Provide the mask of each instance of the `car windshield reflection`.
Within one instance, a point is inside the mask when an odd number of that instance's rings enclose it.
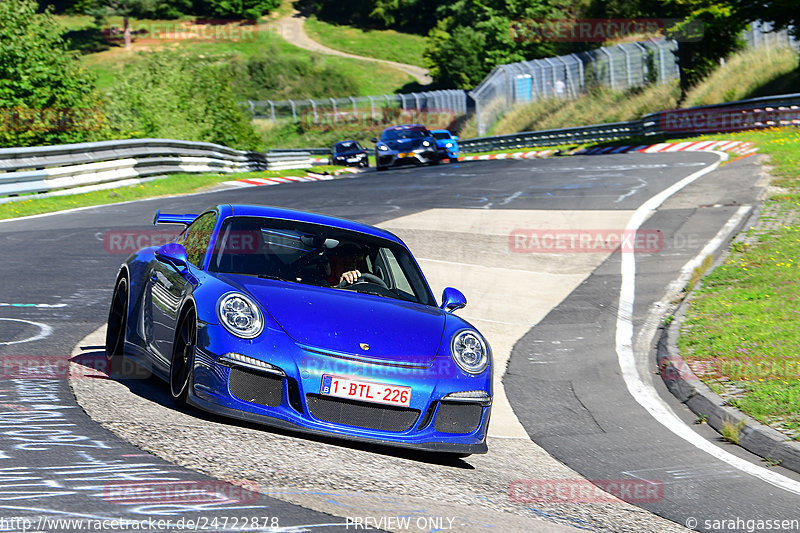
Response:
[[[406,248],[394,242],[358,232],[314,224],[258,217],[232,217],[222,223],[209,264],[209,272],[249,275],[295,283],[347,290],[429,305],[437,305],[415,262]],[[346,279],[345,272],[358,272]]]

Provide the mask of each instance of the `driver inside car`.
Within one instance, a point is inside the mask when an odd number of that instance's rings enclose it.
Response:
[[[330,272],[328,281],[331,286],[336,286],[344,283],[349,284],[355,283],[362,274],[360,269],[363,268],[365,253],[358,245],[351,243],[343,243],[332,251],[330,259]]]

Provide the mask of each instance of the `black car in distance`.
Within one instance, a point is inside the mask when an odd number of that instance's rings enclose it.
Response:
[[[351,140],[344,140],[334,144],[331,152],[330,163],[334,165],[365,167],[369,166],[367,150],[360,145],[357,141]]]

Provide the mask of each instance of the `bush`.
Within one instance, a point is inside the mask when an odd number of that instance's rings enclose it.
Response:
[[[258,54],[245,60],[231,62],[231,77],[237,97],[247,100],[292,99],[335,97],[359,93],[359,87],[357,82],[330,66],[320,64],[313,56],[311,61],[298,57],[288,57],[272,45]]]
[[[227,65],[215,59],[187,55],[172,51],[143,53],[141,58],[126,65],[112,89],[108,104],[108,116],[110,124],[119,136],[154,137],[211,142],[242,149],[258,149],[259,142],[249,117],[236,101],[229,82]]]
[[[82,69],[76,54],[68,52],[63,36],[64,31],[48,10],[38,14],[35,0],[3,0],[0,4],[0,146],[25,146],[59,144],[93,140],[103,135],[103,118],[93,76]]]

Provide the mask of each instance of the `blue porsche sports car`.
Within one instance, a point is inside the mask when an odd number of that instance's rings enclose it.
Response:
[[[457,161],[459,156],[459,152],[458,137],[454,135],[448,130],[443,129],[441,130],[431,130],[431,132],[436,141],[436,145],[442,153],[442,157],[450,160],[451,161]]]
[[[462,293],[447,287],[438,305],[413,255],[398,237],[381,229],[338,218],[264,206],[220,205],[198,215],[156,213],[155,224],[180,224],[186,227],[172,243],[137,250],[120,267],[109,314],[105,351],[110,359],[129,357],[146,366],[168,383],[172,397],[179,403],[186,403],[218,414],[311,433],[462,455],[487,452],[486,437],[492,401],[492,367],[490,347],[475,328],[452,312],[467,305]]]

